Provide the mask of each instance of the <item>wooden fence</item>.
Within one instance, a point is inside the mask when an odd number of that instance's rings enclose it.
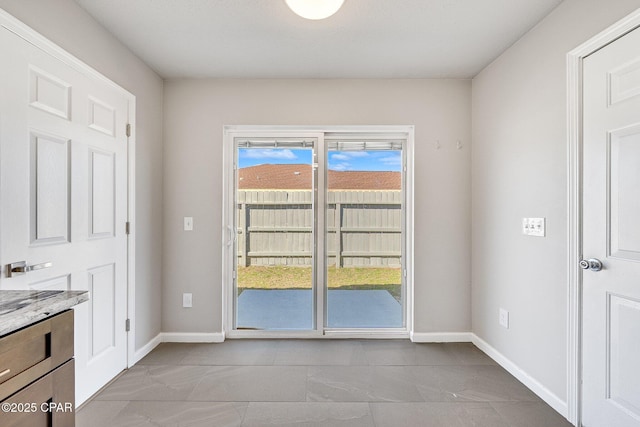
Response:
[[[355,191],[341,190],[328,192],[326,220],[328,265],[340,267],[399,267],[401,263],[402,229],[402,191]],[[243,266],[266,266],[271,265],[310,266],[313,246],[313,231],[312,192],[297,190],[239,190],[237,196],[238,232],[238,265]]]

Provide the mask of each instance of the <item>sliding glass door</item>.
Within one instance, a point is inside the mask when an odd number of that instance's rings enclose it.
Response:
[[[326,218],[327,222],[326,295],[327,316],[326,328],[402,328],[404,324],[402,273],[403,257],[403,176],[402,172],[403,154],[401,141],[327,141]]]
[[[394,139],[383,136],[360,138],[349,135],[345,138],[331,134],[322,134],[316,137],[301,138],[237,137],[233,139],[234,161],[233,196],[234,204],[233,244],[233,273],[232,330],[246,334],[255,331],[317,335],[337,331],[406,330],[405,203],[405,139]]]
[[[312,139],[290,139],[282,138],[277,140],[259,139],[237,141],[236,149],[236,180],[237,240],[236,275],[236,329],[271,330],[311,330],[315,328],[314,276],[315,254],[314,206],[315,190],[314,146],[316,141]]]

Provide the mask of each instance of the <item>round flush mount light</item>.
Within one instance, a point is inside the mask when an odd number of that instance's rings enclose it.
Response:
[[[344,0],[285,0],[289,8],[298,15],[304,18],[312,20],[319,20],[327,18],[333,15],[340,9],[344,2]]]

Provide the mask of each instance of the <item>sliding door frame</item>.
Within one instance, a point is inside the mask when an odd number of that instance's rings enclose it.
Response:
[[[414,160],[414,126],[383,126],[225,126],[223,130],[223,196],[221,205],[222,219],[222,317],[225,337],[236,338],[409,338],[413,330],[414,306],[413,290],[414,276],[413,258],[414,240],[413,234],[414,226]],[[403,247],[404,315],[405,328],[387,328],[328,330],[325,328],[326,296],[324,289],[326,270],[326,260],[325,239],[316,235],[325,233],[326,201],[326,174],[317,173],[314,209],[314,221],[317,231],[314,235],[314,291],[315,329],[307,331],[273,331],[240,330],[234,329],[235,303],[235,263],[237,262],[236,237],[236,145],[236,138],[314,138],[318,142],[314,148],[315,158],[313,162],[320,165],[325,165],[327,152],[324,141],[325,134],[354,135],[374,135],[379,138],[387,136],[397,138],[400,134],[406,141],[403,150],[403,189],[404,199],[403,232],[404,236]]]

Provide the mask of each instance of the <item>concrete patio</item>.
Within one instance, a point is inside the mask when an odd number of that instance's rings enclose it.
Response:
[[[265,290],[249,289],[243,291],[238,298],[237,319],[237,328],[242,329],[296,330],[309,330],[313,328],[313,306],[312,291],[296,289],[284,290]],[[333,290],[329,289],[327,297],[328,317],[327,328],[401,328],[403,324],[401,304],[386,290]]]

